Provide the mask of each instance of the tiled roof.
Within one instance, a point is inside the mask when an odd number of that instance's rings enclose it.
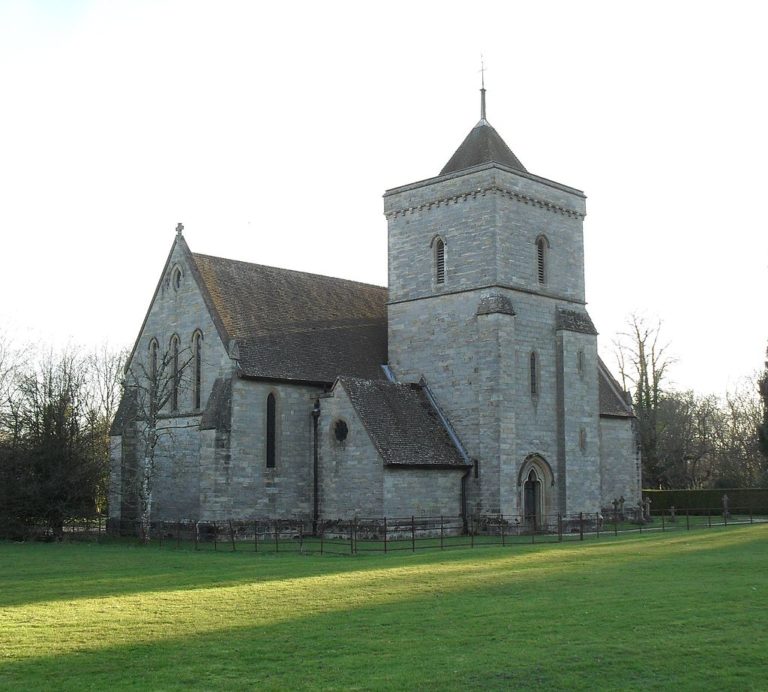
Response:
[[[442,175],[460,171],[481,164],[493,162],[518,170],[525,172],[526,169],[497,132],[485,119],[481,119],[467,136],[440,173]]]
[[[585,312],[581,312],[562,308],[558,308],[556,318],[556,329],[588,334],[596,335],[597,331],[589,315]]]
[[[237,340],[240,356],[241,373],[246,376],[330,383],[338,376],[344,374],[366,377],[382,377],[380,365],[387,362],[386,288],[346,280],[191,253],[203,285],[229,340]]]
[[[599,392],[599,403],[600,415],[618,417],[635,417],[631,406],[624,397],[627,396],[619,384],[610,372],[602,359],[598,358]]]
[[[231,424],[232,380],[228,377],[220,377],[215,380],[205,409],[201,417],[200,426],[201,430],[215,429],[225,431],[231,431]]]
[[[137,414],[137,409],[136,396],[134,390],[128,389],[122,396],[110,429],[110,436],[121,436],[125,427],[128,422],[135,419]]]
[[[336,386],[341,385],[348,395],[374,445],[386,464],[392,466],[414,466],[467,468],[466,464],[428,399],[422,387],[417,384],[400,384],[387,381],[340,377]]]
[[[497,294],[491,294],[481,298],[476,311],[476,315],[501,314],[505,314],[514,316],[516,314],[509,298],[503,295]]]

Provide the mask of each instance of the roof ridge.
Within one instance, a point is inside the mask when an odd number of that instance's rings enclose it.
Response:
[[[387,287],[345,278],[310,272],[251,262],[201,253],[191,253],[193,257],[197,257],[252,267],[278,271],[278,272],[323,279],[325,279],[363,286],[387,290]]]

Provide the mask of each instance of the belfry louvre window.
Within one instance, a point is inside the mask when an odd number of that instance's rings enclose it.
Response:
[[[445,281],[445,245],[442,239],[437,239],[435,247],[435,261],[436,273],[435,275],[437,284],[443,284]]]
[[[537,276],[539,284],[544,284],[546,279],[545,266],[546,240],[541,237],[537,241]]]
[[[267,398],[266,425],[266,468],[275,468],[276,462],[276,401],[274,393],[270,393]]]

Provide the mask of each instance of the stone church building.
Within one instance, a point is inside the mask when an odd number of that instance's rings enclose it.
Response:
[[[136,497],[144,456],[146,420],[131,384],[167,365],[171,390],[161,405],[153,480],[153,520],[215,519],[395,517],[502,513],[541,523],[556,513],[596,512],[621,495],[631,505],[640,499],[640,466],[633,413],[625,395],[598,356],[597,332],[585,308],[583,229],[585,197],[581,191],[528,172],[485,117],[484,99],[481,118],[436,177],[387,190],[383,207],[388,224],[389,288],[193,253],[179,228],[126,369],[128,386],[112,430],[110,519],[136,519]]]

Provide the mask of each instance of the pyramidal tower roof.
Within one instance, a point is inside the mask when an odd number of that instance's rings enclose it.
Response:
[[[485,90],[484,85],[481,89],[481,119],[470,132],[448,162],[440,172],[440,176],[467,169],[482,164],[494,162],[520,171],[527,172],[523,165],[496,131],[486,119],[485,96]]]

